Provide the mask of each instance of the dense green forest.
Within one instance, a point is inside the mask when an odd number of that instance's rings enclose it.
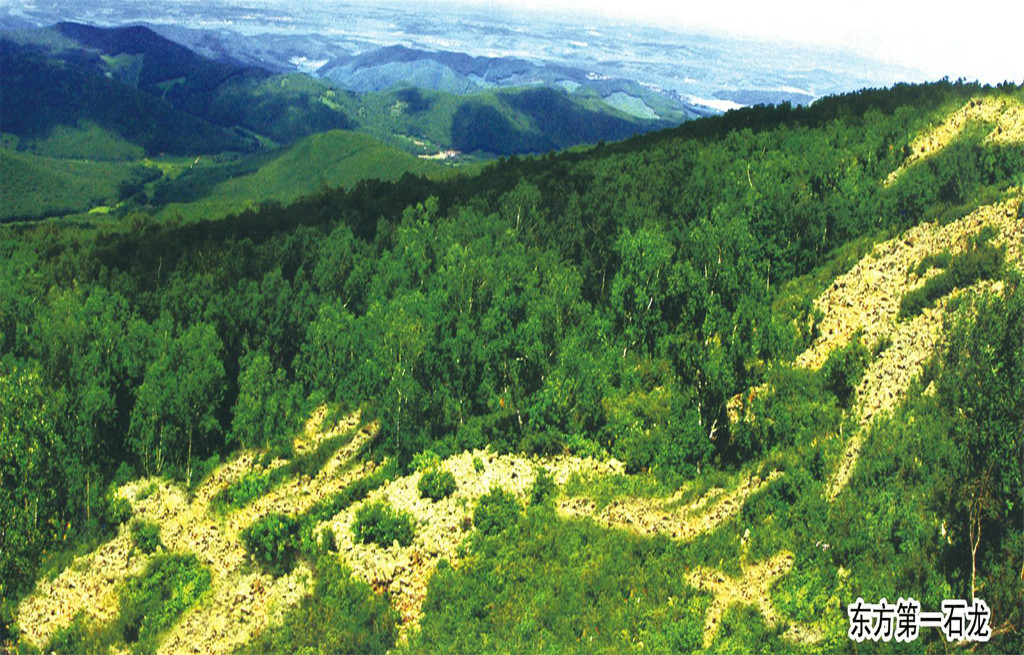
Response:
[[[250,209],[223,220],[183,224],[136,211],[114,222],[5,226],[0,241],[0,643],[17,643],[16,606],[40,576],[53,576],[74,556],[109,538],[118,521],[111,486],[142,476],[167,476],[191,487],[236,449],[249,446],[294,459],[291,438],[317,405],[362,409],[382,427],[367,457],[409,472],[426,451],[441,459],[468,449],[617,458],[657,493],[667,495],[686,480],[712,481],[763,461],[787,474],[742,508],[744,524],[761,527],[745,545],[726,528],[682,546],[559,518],[542,488],[528,506],[495,496],[485,525],[466,542],[467,563],[439,569],[429,588],[421,629],[402,648],[430,652],[688,651],[699,647],[707,598],[674,573],[703,565],[739,570],[741,553],[760,560],[784,547],[796,553],[794,572],[772,591],[775,604],[802,621],[831,613],[844,623],[846,602],[913,595],[934,610],[943,598],[970,598],[977,588],[993,609],[993,651],[1024,650],[1021,569],[1024,406],[1024,289],[1020,273],[995,258],[983,275],[1003,280],[1004,291],[951,312],[948,343],[894,414],[877,421],[850,487],[833,505],[823,499],[825,480],[840,453],[814,444],[849,426],[850,392],[874,352],[843,351],[818,372],[788,365],[818,334],[813,299],[875,244],[923,221],[948,222],[1017,193],[1024,182],[1024,150],[983,142],[988,130],[971,130],[888,186],[880,183],[909,157],[912,139],[976,96],[1024,101],[1022,89],[944,82],[828,97],[808,107],[755,107],[584,151],[499,160],[471,178],[364,180],[348,190],[323,189],[293,204]],[[350,579],[333,558],[299,549],[317,575],[314,592],[251,651],[382,652],[395,644],[397,616],[366,585]],[[748,607],[728,610],[711,652],[854,651],[844,634],[811,648],[787,642]],[[153,577],[130,586],[120,626],[156,595],[190,599],[203,579],[190,561],[153,560]],[[753,425],[728,420],[728,399],[764,383],[776,390]],[[127,636],[62,632],[64,653],[103,648]],[[918,643],[886,645],[894,652],[945,652],[941,632],[924,630]],[[155,632],[134,641],[144,650]]]

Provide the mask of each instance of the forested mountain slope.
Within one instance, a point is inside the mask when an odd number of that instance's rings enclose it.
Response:
[[[246,151],[256,147],[255,141],[226,131],[184,111],[162,98],[112,79],[93,67],[51,58],[30,47],[0,38],[0,55],[4,71],[3,99],[4,103],[3,131],[28,140],[44,140],[55,127],[86,121],[118,134],[126,140],[142,147],[149,153],[202,154],[231,150]]]
[[[179,652],[185,643],[211,653],[316,650],[363,652],[579,651],[854,652],[847,635],[846,604],[912,596],[932,611],[946,598],[983,598],[992,609],[992,652],[1021,651],[1021,436],[1024,430],[1024,295],[1021,272],[1024,142],[1019,135],[1022,89],[941,83],[850,94],[803,108],[756,108],[581,152],[499,161],[474,178],[370,182],[214,222],[163,226],[141,218],[106,228],[7,227],[0,243],[0,418],[5,546],[1,556],[3,638],[26,650]],[[924,627],[916,643],[884,645],[896,652],[946,652],[942,632]]]

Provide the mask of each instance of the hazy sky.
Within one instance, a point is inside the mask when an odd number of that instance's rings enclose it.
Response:
[[[414,0],[394,0],[410,7],[425,4],[459,4],[477,7],[500,7],[515,10],[563,10],[582,21],[590,14],[678,29],[725,32],[741,36],[830,45],[922,70],[930,77],[965,77],[991,83],[1007,80],[1024,81],[1024,1],[977,0],[906,2],[902,0],[729,0],[676,1],[652,0]]]

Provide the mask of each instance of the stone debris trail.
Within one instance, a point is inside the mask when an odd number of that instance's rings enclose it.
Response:
[[[891,336],[892,344],[867,369],[856,390],[855,410],[859,417],[858,428],[847,443],[838,467],[829,481],[826,498],[833,501],[850,481],[863,447],[864,438],[875,416],[891,412],[903,399],[913,379],[920,376],[926,363],[939,345],[942,337],[943,318],[949,299],[958,295],[988,291],[1000,293],[1003,286],[1001,282],[983,281],[964,290],[955,292],[910,321],[898,325]]]
[[[259,467],[260,453],[247,450],[217,469],[189,496],[181,486],[161,480],[139,480],[117,491],[132,504],[136,516],[160,525],[162,542],[170,552],[193,552],[212,574],[211,590],[172,629],[159,648],[160,653],[190,652],[217,655],[228,653],[277,621],[309,591],[313,573],[301,563],[291,574],[275,578],[252,567],[238,534],[267,513],[300,514],[373,471],[374,463],[358,464],[359,455],[378,433],[375,423],[361,427],[358,411],[324,431],[327,409],[322,407],[311,417],[295,444],[297,454],[308,454],[333,437],[353,433],[313,477],[292,478],[242,508],[220,517],[209,506],[218,493]],[[856,391],[855,411],[860,427],[850,439],[828,486],[828,498],[835,498],[848,483],[856,467],[866,431],[876,415],[893,410],[940,342],[947,297],[908,322],[896,320],[902,296],[926,281],[912,271],[924,256],[947,249],[956,255],[984,225],[995,228],[994,244],[1006,248],[1006,261],[1019,266],[1024,248],[1024,221],[1017,218],[1023,197],[1017,188],[1009,200],[980,209],[946,226],[923,224],[877,246],[848,273],[838,278],[815,302],[823,315],[819,338],[794,362],[798,367],[819,368],[834,349],[846,344],[859,329],[869,349],[885,338],[891,343],[866,371]],[[623,474],[622,463],[564,456],[541,459],[483,451],[456,454],[439,465],[456,477],[457,491],[440,502],[422,498],[417,488],[419,472],[391,481],[317,527],[331,527],[341,560],[378,592],[386,593],[400,614],[403,639],[418,625],[429,579],[442,558],[458,566],[458,547],[470,527],[478,498],[497,486],[525,499],[542,465],[562,487],[571,475],[596,476]],[[140,575],[151,558],[134,548],[128,526],[120,526],[117,536],[91,553],[78,558],[53,581],[42,580],[18,608],[18,621],[27,642],[42,646],[80,611],[100,625],[118,614],[118,589],[128,577]],[[608,527],[687,541],[714,530],[736,516],[746,499],[782,474],[775,471],[764,478],[749,474],[732,491],[711,490],[695,501],[680,506],[681,494],[665,499],[627,498],[599,510],[588,498],[560,499],[557,510],[568,518],[588,517]],[[757,605],[770,625],[780,620],[767,593],[771,585],[792,568],[793,556],[785,551],[764,562],[744,566],[738,578],[710,569],[697,569],[689,578],[692,584],[715,595],[706,618],[705,644],[711,644],[726,607],[735,602]],[[413,542],[409,547],[354,543],[352,532],[354,517],[363,505],[382,501],[410,514],[417,524]],[[789,640],[806,643],[820,641],[821,633],[813,627],[795,623],[785,634]],[[744,410],[742,400],[729,412],[737,420],[754,420]],[[982,281],[969,290],[1001,291],[1001,284]],[[278,459],[264,466],[268,470],[287,464]]]
[[[200,604],[187,613],[163,643],[159,652],[227,653],[267,623],[270,605],[283,609],[296,603],[306,589],[310,571],[300,565],[292,574],[276,580],[267,574],[241,572],[247,555],[238,533],[268,512],[299,513],[344,487],[364,471],[356,467],[340,476],[337,471],[363,449],[376,433],[375,424],[364,427],[328,461],[320,473],[297,494],[291,483],[280,486],[252,504],[222,518],[209,509],[213,497],[257,467],[259,452],[247,451],[216,469],[197,489],[191,499],[182,486],[160,479],[137,480],[122,487],[117,494],[131,502],[135,517],[158,524],[164,549],[170,552],[192,553],[211,571],[211,589]],[[128,525],[121,525],[117,536],[91,553],[78,558],[53,581],[41,581],[19,607],[18,619],[26,642],[43,647],[57,630],[67,626],[78,612],[83,612],[96,624],[104,624],[118,615],[118,588],[127,578],[141,574],[152,557],[134,549]],[[328,439],[353,430],[359,423],[359,412],[347,416],[329,431],[318,431],[326,412],[325,408],[314,414],[296,451],[311,451]],[[269,464],[272,469],[285,463],[279,460]]]
[[[375,424],[364,426],[332,455],[314,477],[292,478],[239,510],[218,517],[209,506],[216,495],[251,471],[260,470],[260,452],[245,451],[213,472],[190,497],[181,486],[161,480],[140,480],[124,486],[117,492],[132,503],[136,516],[161,525],[161,539],[169,552],[193,552],[212,574],[211,588],[199,605],[187,612],[160,645],[160,653],[190,652],[217,655],[228,653],[277,621],[309,591],[312,573],[304,564],[278,579],[250,567],[239,533],[269,512],[297,515],[373,471],[373,463],[357,464],[358,456],[378,432]],[[833,500],[847,485],[855,469],[867,428],[877,415],[894,409],[939,343],[947,297],[910,321],[896,321],[902,296],[925,281],[910,270],[925,256],[947,249],[956,255],[984,225],[995,228],[994,245],[1006,247],[1006,262],[1019,265],[1024,247],[1024,221],[1016,218],[1023,200],[1019,189],[1009,200],[982,208],[944,227],[926,223],[878,246],[846,275],[840,276],[815,302],[823,314],[820,337],[795,361],[797,366],[819,368],[832,350],[847,343],[859,329],[868,348],[887,338],[892,342],[868,368],[857,389],[854,409],[860,424],[830,481],[827,494]],[[478,499],[496,485],[525,499],[541,465],[547,469],[560,487],[575,473],[598,476],[624,473],[620,462],[564,457],[541,459],[476,451],[453,456],[439,465],[454,474],[459,488],[451,497],[435,502],[419,496],[419,473],[394,480],[322,524],[333,529],[341,560],[378,592],[386,592],[401,615],[403,638],[418,625],[428,583],[441,558],[458,565],[458,547],[470,526]],[[112,620],[118,612],[118,589],[128,577],[140,575],[151,558],[133,548],[128,526],[121,526],[117,536],[91,553],[78,558],[53,581],[42,580],[18,608],[18,619],[26,642],[42,646],[80,611],[98,625]],[[557,508],[566,517],[589,517],[603,525],[646,535],[662,534],[683,542],[710,532],[737,515],[746,499],[782,474],[774,472],[764,479],[751,475],[730,492],[712,490],[694,502],[676,508],[679,499],[621,499],[598,512],[593,501],[585,498],[562,499]],[[739,579],[705,568],[691,575],[692,583],[715,594],[707,619],[705,643],[711,643],[725,607],[734,602],[757,604],[770,625],[779,619],[768,597],[768,587],[792,567],[792,555],[783,553],[763,563],[746,567]],[[414,516],[418,529],[409,547],[354,543],[351,530],[356,512],[366,503],[383,501]],[[356,412],[324,431],[327,409],[316,411],[295,443],[297,454],[309,454],[330,438],[355,431],[361,419]],[[822,637],[814,627],[796,624],[785,634],[792,640],[811,644]],[[969,290],[1001,291],[1001,284],[982,281]],[[748,420],[741,401],[729,414]],[[266,465],[265,471],[286,464],[279,459]]]
[[[305,563],[299,563],[290,574],[275,578],[258,570],[250,571],[236,570],[215,581],[201,602],[184,615],[157,649],[157,653],[172,655],[178,653],[230,653],[250,640],[269,625],[282,622],[285,611],[297,604],[308,591],[312,580],[312,572]]]
[[[422,497],[417,487],[421,474],[417,473],[394,480],[369,494],[366,499],[347,508],[317,528],[329,526],[334,534],[340,557],[351,569],[356,577],[363,579],[377,591],[388,593],[392,604],[401,614],[401,634],[403,639],[418,626],[429,580],[441,559],[458,566],[458,547],[472,525],[472,518],[478,499],[495,487],[499,487],[523,500],[527,497],[540,467],[544,467],[560,487],[575,473],[583,475],[603,475],[623,473],[623,466],[615,460],[604,461],[566,456],[540,459],[514,455],[497,455],[485,449],[454,455],[442,462],[440,468],[453,474],[457,484],[456,492],[438,502]],[[356,514],[363,505],[377,502],[384,502],[411,515],[416,523],[413,542],[407,548],[395,543],[387,547],[354,542],[352,527]],[[482,465],[479,471],[474,459]]]
[[[291,480],[217,522],[220,531],[217,540],[211,539],[202,546],[222,556],[208,558],[199,550],[192,551],[214,572],[210,594],[183,616],[158,649],[158,653],[192,652],[213,655],[231,652],[267,626],[282,619],[285,610],[297,604],[310,588],[312,573],[306,565],[299,565],[290,574],[277,578],[263,572],[247,572],[242,565],[248,557],[239,537],[242,531],[260,518],[272,513],[293,515],[302,513],[318,502],[331,496],[368,471],[362,467],[352,467],[338,475],[344,464],[353,460],[377,433],[377,424],[368,424],[333,455],[315,477],[302,482]],[[358,415],[351,415],[318,439],[318,444],[358,426]]]
[[[726,609],[733,604],[753,605],[759,608],[767,625],[771,627],[779,623],[780,618],[770,600],[770,588],[778,580],[791,571],[796,557],[791,553],[782,551],[762,562],[741,567],[742,572],[739,577],[733,577],[715,569],[699,568],[688,575],[687,579],[690,584],[701,590],[711,592],[713,600],[705,615],[703,642],[705,648],[710,646],[719,628]],[[808,643],[820,641],[823,636],[815,630],[802,625],[791,627],[782,636],[792,641]]]
[[[991,226],[997,232],[990,242],[1005,249],[1007,264],[1019,266],[1024,252],[1024,220],[1017,218],[1024,198],[1017,188],[1009,200],[980,208],[968,216],[945,226],[922,224],[889,241],[878,245],[848,273],[838,278],[815,302],[823,314],[819,338],[794,362],[797,366],[816,369],[822,366],[833,349],[846,345],[858,330],[869,349],[887,337],[891,343],[867,369],[857,388],[854,409],[859,427],[847,443],[845,451],[828,484],[827,498],[832,501],[847,486],[855,469],[867,430],[875,416],[892,411],[903,399],[913,379],[919,377],[925,364],[940,344],[947,301],[958,294],[1002,290],[1002,282],[981,281],[967,289],[957,290],[909,321],[897,321],[901,300],[907,292],[924,284],[929,274],[919,277],[911,270],[926,256],[947,249],[953,254],[963,251],[984,226]],[[770,626],[779,620],[767,593],[772,583],[791,570],[793,555],[782,553],[764,563],[743,568],[741,578],[732,578],[717,570],[703,569],[689,576],[691,584],[714,593],[713,603],[706,616],[704,644],[710,646],[726,608],[733,602],[758,605]],[[784,636],[794,642],[815,643],[824,637],[817,627],[793,623]],[[742,398],[772,392],[763,386],[733,400],[730,410],[731,421],[754,420]],[[1017,132],[1024,130],[1024,121],[1018,121]]]
[[[376,424],[365,426],[332,456],[314,478],[291,479],[243,508],[221,517],[209,509],[212,498],[258,466],[259,453],[245,452],[213,472],[191,499],[180,486],[162,481],[142,480],[126,485],[118,492],[132,503],[136,515],[159,524],[164,545],[172,552],[193,552],[212,573],[211,590],[171,630],[159,647],[159,653],[193,652],[214,655],[229,653],[275,623],[310,590],[313,573],[301,563],[291,574],[275,578],[252,567],[238,534],[258,518],[272,512],[297,515],[372,471],[372,465],[352,465],[358,455],[376,433]],[[525,500],[542,466],[560,488],[576,473],[586,477],[624,474],[622,463],[566,456],[542,459],[480,451],[466,452],[441,462],[440,467],[454,475],[458,487],[452,495],[437,502],[421,497],[418,487],[420,472],[394,480],[320,525],[332,528],[341,560],[379,593],[386,593],[400,614],[402,639],[418,626],[429,580],[442,558],[458,566],[458,547],[469,529],[478,499],[497,486]],[[41,646],[79,610],[86,610],[99,624],[113,619],[117,612],[116,586],[130,575],[140,574],[149,558],[131,547],[131,536],[123,526],[120,536],[63,573],[52,586],[42,585],[21,606],[20,618],[28,640]],[[737,514],[746,499],[782,474],[775,471],[765,478],[749,475],[732,491],[711,490],[695,501],[676,508],[681,495],[659,501],[635,499],[622,501],[594,517],[598,522],[647,534],[661,533],[683,541],[715,529]],[[413,516],[416,526],[414,541],[409,547],[354,543],[351,527],[356,514],[364,504],[382,501]],[[358,415],[353,415],[328,432],[317,432],[320,423],[311,420],[304,448],[309,452],[328,439],[358,426]],[[558,508],[564,516],[593,515],[590,500],[562,500]],[[73,596],[79,585],[86,591]]]
[[[774,471],[763,479],[754,474],[741,481],[735,490],[725,493],[718,489],[712,489],[694,502],[678,508],[672,508],[674,498],[662,499],[628,498],[614,501],[597,513],[595,502],[587,498],[569,498],[559,502],[558,509],[563,516],[575,518],[589,516],[606,527],[624,529],[643,535],[661,534],[680,541],[688,541],[712,531],[737,514],[748,497],[781,476],[782,472]]]
[[[240,532],[258,519],[271,513],[296,514],[303,512],[318,502],[328,498],[339,492],[357,479],[373,471],[371,462],[363,466],[354,466],[355,458],[379,432],[378,423],[371,423],[360,430],[351,441],[343,446],[328,460],[315,477],[289,480],[242,508],[227,515],[224,519],[229,531]],[[358,422],[348,421],[348,430],[354,429]]]
[[[300,514],[373,471],[373,463],[356,464],[357,457],[378,432],[376,423],[364,426],[330,457],[314,477],[292,478],[242,508],[219,517],[209,505],[219,493],[251,471],[260,470],[260,452],[246,451],[217,469],[189,496],[180,485],[157,479],[137,480],[117,491],[132,504],[135,516],[159,524],[165,551],[193,553],[211,572],[211,588],[197,605],[185,613],[160,644],[158,653],[198,653],[214,655],[228,654],[283,617],[311,589],[312,571],[301,562],[290,574],[276,578],[251,566],[239,533],[267,513]],[[386,592],[402,616],[402,636],[417,624],[429,579],[441,558],[457,563],[457,547],[471,524],[476,501],[496,485],[525,499],[542,465],[560,486],[573,474],[600,475],[623,472],[620,462],[564,457],[540,459],[475,451],[449,458],[440,465],[454,475],[459,488],[452,496],[437,502],[422,498],[417,488],[420,473],[394,480],[318,527],[334,528],[340,559],[378,592]],[[41,582],[19,608],[19,620],[26,641],[42,647],[81,610],[99,626],[117,617],[119,587],[128,577],[141,574],[150,558],[133,547],[128,526],[122,526],[117,537],[88,555],[79,558],[53,582]],[[353,544],[351,526],[356,512],[364,503],[382,501],[413,515],[417,522],[416,537],[410,547]],[[296,442],[296,453],[310,453],[330,438],[354,431],[359,424],[359,413],[351,414],[329,430],[321,431],[327,410],[317,410]],[[277,459],[264,471],[286,464]]]
[[[916,139],[910,144],[911,154],[901,166],[887,176],[884,185],[889,187],[912,165],[938,153],[963,132],[967,125],[972,122],[981,122],[995,125],[984,141],[987,145],[1009,145],[1024,143],[1024,106],[1018,101],[1007,98],[982,98],[968,101],[963,107],[953,113],[942,123]]]
[[[765,478],[749,474],[733,491],[725,492],[717,488],[708,491],[694,502],[674,509],[679,494],[667,499],[630,498],[613,502],[597,514],[593,500],[583,498],[572,498],[561,501],[558,507],[560,514],[569,517],[590,516],[606,527],[624,529],[643,535],[660,534],[684,542],[710,532],[738,514],[747,498],[784,474],[774,471]],[[759,607],[767,624],[771,626],[780,620],[770,599],[769,588],[773,583],[791,570],[794,559],[791,553],[782,552],[763,563],[743,567],[741,576],[735,579],[716,569],[700,568],[690,575],[688,581],[697,588],[712,593],[713,599],[705,618],[704,641],[705,648],[711,644],[726,608],[734,603],[751,604]],[[818,643],[824,635],[816,627],[794,622],[783,636],[790,641],[801,643]]]
[[[22,601],[18,610],[18,621],[24,640],[39,646],[45,645],[56,631],[70,624],[76,614],[81,610],[93,621],[104,623],[114,618],[118,610],[117,588],[119,584],[129,577],[141,574],[150,558],[133,547],[131,535],[127,526],[121,525],[116,537],[87,555],[79,557],[53,581],[40,580],[32,594]]]
[[[850,481],[862,450],[864,439],[875,416],[890,412],[903,400],[912,381],[921,375],[924,365],[939,347],[948,301],[957,295],[987,291],[998,293],[1002,292],[1002,283],[983,280],[966,289],[958,289],[910,320],[897,321],[900,302],[905,294],[925,283],[911,269],[926,256],[947,249],[954,255],[966,249],[971,238],[987,226],[994,229],[993,245],[1005,247],[1005,259],[1008,265],[1019,266],[1024,248],[1024,220],[1017,218],[1023,197],[1017,189],[1015,197],[1004,202],[979,208],[966,217],[943,227],[928,223],[911,229],[902,236],[879,245],[847,274],[838,278],[817,302],[825,317],[822,323],[822,336],[797,359],[797,364],[816,369],[823,363],[831,349],[846,344],[856,330],[862,329],[865,345],[872,349],[883,337],[892,342],[867,369],[856,390],[855,413],[859,426],[847,443],[839,464],[829,480],[826,497],[833,501]]]
[[[833,350],[848,343],[854,333],[861,329],[865,344],[870,348],[892,332],[897,320],[901,300],[907,292],[923,284],[929,276],[919,277],[912,271],[925,256],[947,250],[954,255],[966,249],[971,238],[985,226],[992,226],[997,233],[990,242],[996,246],[1006,245],[1006,262],[1020,262],[1024,244],[1024,223],[1016,218],[1022,198],[1018,189],[1015,196],[1001,203],[982,207],[963,218],[944,226],[933,223],[924,223],[908,230],[900,236],[877,245],[847,273],[838,277],[815,301],[815,305],[822,313],[818,338],[794,360],[797,367],[819,369]]]

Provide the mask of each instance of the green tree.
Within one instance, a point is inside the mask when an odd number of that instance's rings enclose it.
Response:
[[[70,461],[65,464],[75,470],[71,492],[77,505],[85,510],[86,519],[91,519],[91,509],[99,501],[102,470],[111,464],[111,454],[121,451],[121,408],[127,401],[126,385],[128,353],[127,336],[131,310],[125,298],[100,286],[75,288],[51,291],[48,305],[38,313],[32,332],[33,349],[40,359],[42,377],[54,391],[52,398],[60,429],[76,461]]]
[[[662,314],[665,308],[669,285],[669,269],[676,249],[661,230],[656,228],[641,228],[635,232],[625,229],[614,246],[621,263],[611,286],[611,305],[617,326],[625,338],[624,357],[626,349],[637,348],[644,354],[650,354],[657,337],[665,332],[666,326]]]
[[[274,368],[267,353],[261,349],[245,354],[241,360],[238,382],[239,392],[235,407],[229,440],[248,448],[288,448],[291,442],[291,429],[297,409],[294,390],[288,384],[285,372],[279,368]]]
[[[950,473],[956,487],[949,494],[959,525],[959,548],[969,554],[971,569],[969,591],[973,597],[979,586],[976,580],[980,567],[983,578],[1004,577],[994,589],[1009,591],[1009,597],[1000,599],[1003,607],[1016,607],[1015,615],[1019,621],[1021,584],[1015,563],[1006,570],[1006,565],[1018,555],[1024,523],[1021,504],[1024,493],[1024,453],[1021,440],[1024,430],[1024,288],[1020,275],[1013,275],[1003,296],[986,296],[978,299],[976,309],[965,304],[955,316],[943,373],[938,382],[939,395],[956,416],[951,435],[955,450]],[[991,594],[986,591],[986,601],[993,602]],[[1014,616],[1007,616],[1005,620],[1012,623]]]
[[[854,393],[870,360],[870,351],[862,344],[859,332],[852,336],[848,344],[831,352],[827,360],[821,369],[821,373],[825,388],[834,394],[842,406],[848,407],[853,398]]]
[[[137,392],[137,400],[132,414],[130,444],[148,474],[161,473],[167,460],[171,461],[179,472],[183,467],[185,480],[190,484],[193,456],[207,453],[213,444],[210,440],[221,429],[216,414],[223,394],[225,373],[220,357],[223,346],[213,327],[208,324],[197,324],[187,329],[178,337],[167,343],[166,348],[147,368],[143,381]]]
[[[63,460],[65,445],[54,430],[53,418],[46,401],[47,396],[38,373],[30,369],[0,360],[0,483],[0,605],[17,594],[24,584],[32,581],[40,547],[62,530],[63,500],[66,496],[66,484],[61,475],[59,465]]]
[[[416,451],[426,445],[421,441],[426,410],[426,395],[419,378],[419,372],[430,335],[429,323],[426,319],[424,297],[419,293],[407,293],[387,304],[372,306],[367,318],[379,346],[374,354],[375,363],[386,381],[380,397],[381,412],[387,419],[386,431],[390,446],[402,462],[407,462]]]

